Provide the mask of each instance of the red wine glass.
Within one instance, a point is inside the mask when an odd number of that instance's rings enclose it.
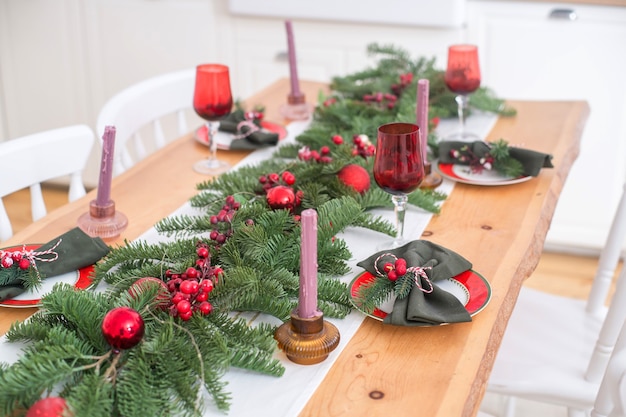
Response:
[[[403,236],[405,212],[408,198],[408,194],[416,190],[424,179],[424,165],[419,138],[419,128],[417,124],[395,122],[379,126],[378,131],[373,172],[375,181],[385,192],[390,193],[395,209],[397,234],[391,244],[385,244],[383,248],[395,248],[407,243]]]
[[[458,105],[458,114],[460,125],[460,131],[448,138],[467,141],[481,139],[475,134],[466,132],[465,127],[465,119],[467,115],[467,110],[469,102],[469,95],[479,88],[481,81],[481,77],[478,54],[478,48],[474,45],[460,44],[462,45],[453,45],[448,48],[448,57],[447,68],[445,74],[445,82],[450,91],[456,94],[456,101]]]
[[[205,174],[214,175],[222,173],[228,170],[231,166],[227,162],[217,159],[216,153],[217,147],[216,135],[219,128],[219,120],[231,112],[233,103],[228,67],[220,64],[204,64],[196,66],[196,73],[193,103],[194,110],[199,116],[207,121],[207,131],[210,154],[209,158],[204,160],[199,161],[194,164],[194,170],[200,173]]]

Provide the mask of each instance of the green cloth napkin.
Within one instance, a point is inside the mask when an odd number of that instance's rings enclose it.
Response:
[[[391,324],[406,326],[414,326],[437,325],[445,323],[467,322],[471,321],[471,317],[461,302],[453,295],[433,284],[433,291],[429,293],[424,292],[414,285],[408,296],[402,299],[396,299],[392,312],[387,315],[383,322]],[[415,240],[401,247],[391,250],[381,251],[356,264],[376,276],[375,262],[383,253],[390,253],[407,261],[407,267],[431,267],[425,270],[429,280],[433,282],[450,278],[470,269],[472,265],[469,261],[453,251],[431,242],[423,240]],[[387,257],[379,260],[378,270],[382,271],[384,265],[391,258]],[[427,289],[431,287],[424,278],[420,277],[422,287]]]
[[[509,155],[520,162],[523,167],[523,174],[529,176],[537,176],[542,168],[553,168],[552,155],[547,154],[527,149],[515,147],[509,147]],[[439,161],[443,163],[463,164],[449,154],[451,150],[458,149],[465,145],[469,146],[471,150],[479,159],[489,152],[490,148],[488,143],[481,141],[470,142],[454,141],[443,141],[438,144],[438,155]]]
[[[80,228],[76,227],[36,249],[35,252],[43,252],[50,250],[59,255],[57,259],[46,263],[45,260],[54,258],[54,253],[40,255],[37,257],[44,260],[36,260],[35,263],[42,279],[48,277],[55,276],[80,269],[87,266],[92,265],[105,256],[110,250],[109,246],[99,237],[92,238],[85,233]],[[6,282],[0,286],[0,301],[15,297],[26,290],[21,277],[17,274],[10,282]]]
[[[229,149],[234,150],[251,150],[265,147],[274,146],[278,143],[279,137],[278,133],[269,133],[262,130],[258,130],[251,133],[243,138],[237,139],[233,139]],[[248,126],[243,125],[240,132],[237,128],[240,122],[246,121],[243,110],[236,110],[220,121],[219,130],[237,135],[241,134],[245,134],[249,132],[251,128]],[[261,129],[260,122],[256,121],[255,124]]]

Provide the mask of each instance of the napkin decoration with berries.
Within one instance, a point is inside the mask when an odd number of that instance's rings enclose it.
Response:
[[[553,168],[552,155],[524,148],[509,146],[505,140],[501,139],[495,142],[490,143],[482,141],[469,142],[455,141],[443,141],[438,144],[438,154],[439,162],[443,163],[467,165],[475,172],[480,172],[484,170],[495,170],[502,174],[515,178],[521,176],[537,176],[542,168]]]
[[[368,285],[362,285],[357,295],[357,302],[362,301],[364,305],[369,305],[368,300],[378,302],[394,293],[396,297],[392,311],[384,319],[385,323],[404,326],[421,326],[472,321],[470,315],[458,298],[435,285],[437,281],[451,278],[472,268],[472,263],[453,251],[426,240],[416,240],[396,249],[381,251],[356,264],[372,274],[376,278]]]
[[[32,276],[37,277],[34,281],[35,285],[39,280],[48,277],[56,276],[83,268],[94,264],[108,253],[110,249],[101,238],[89,236],[79,228],[76,227],[34,250],[0,250],[0,302],[15,297],[28,289],[33,283]]]
[[[230,145],[229,149],[234,150],[250,150],[277,145],[279,138],[278,133],[274,133],[268,132],[261,127],[261,119],[252,112],[245,112],[242,110],[235,110],[220,121],[219,130],[234,134],[235,136]]]

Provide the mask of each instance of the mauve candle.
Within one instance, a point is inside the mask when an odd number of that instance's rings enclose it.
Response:
[[[288,52],[290,72],[291,90],[291,95],[296,96],[301,95],[297,71],[297,67],[295,47],[292,24],[291,20],[287,20],[285,23],[287,35],[288,48]]]
[[[103,146],[101,162],[101,166],[98,186],[97,191],[96,204],[99,206],[106,206],[110,201],[111,184],[112,180],[113,166],[114,148],[116,129],[112,126],[106,126],[103,136]]]
[[[298,316],[302,318],[310,318],[318,315],[317,302],[317,212],[313,209],[307,209],[301,212],[301,254],[300,277]]]
[[[417,122],[420,132],[420,141],[423,160],[425,164],[428,162],[427,153],[428,155],[428,125],[429,95],[429,79],[419,79],[417,86]]]

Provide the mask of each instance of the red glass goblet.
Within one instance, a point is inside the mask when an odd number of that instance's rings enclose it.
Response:
[[[445,74],[445,82],[450,91],[456,94],[456,101],[458,105],[458,114],[460,126],[460,131],[447,139],[462,140],[468,141],[481,139],[476,134],[465,132],[465,119],[467,115],[467,110],[469,102],[469,95],[479,88],[481,81],[481,77],[477,46],[463,44],[449,46],[447,68]]]
[[[219,120],[231,112],[233,103],[228,67],[220,64],[203,64],[196,67],[196,75],[193,102],[193,106],[195,111],[199,116],[207,121],[207,125],[210,154],[209,158],[204,160],[199,161],[194,164],[194,170],[200,173],[205,174],[214,175],[222,173],[228,170],[231,166],[227,162],[217,159],[216,155],[217,147],[216,135],[219,128]]]
[[[379,126],[378,131],[373,172],[376,183],[385,191],[390,194],[395,208],[397,235],[394,240],[383,248],[395,248],[407,243],[403,236],[405,212],[408,198],[408,194],[416,190],[424,179],[424,165],[419,138],[419,128],[417,124],[395,122]]]

